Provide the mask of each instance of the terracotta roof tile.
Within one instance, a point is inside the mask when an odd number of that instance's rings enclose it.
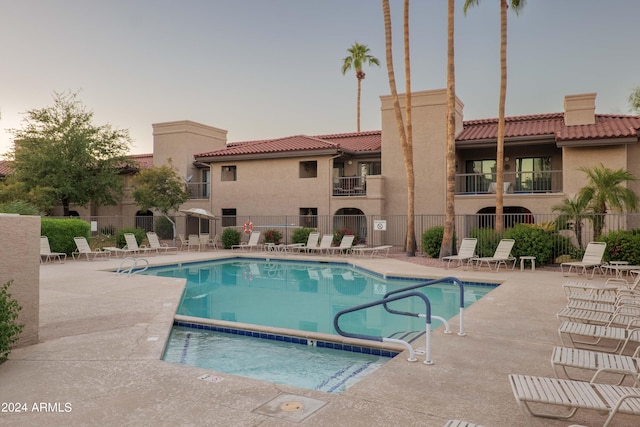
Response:
[[[637,138],[640,127],[640,116],[618,115],[596,115],[596,123],[591,125],[580,125],[564,127],[557,131],[556,136],[556,141],[567,141],[593,139],[628,138]]]
[[[148,169],[152,167],[153,165],[153,155],[152,153],[150,154],[142,154],[132,155],[126,156],[130,159],[137,163],[140,169]]]
[[[339,143],[341,148],[346,151],[355,152],[378,151],[381,149],[381,131],[366,131],[368,132],[334,134],[314,136],[316,138],[337,143]]]

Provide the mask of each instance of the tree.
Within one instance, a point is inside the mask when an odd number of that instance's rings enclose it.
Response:
[[[561,204],[553,206],[552,210],[559,213],[558,222],[561,223],[573,223],[573,228],[579,247],[583,249],[582,235],[583,223],[584,219],[591,218],[588,208],[589,201],[586,197],[575,196],[572,198],[564,198]]]
[[[360,123],[361,87],[361,83],[365,78],[365,74],[362,70],[364,65],[374,65],[379,66],[380,64],[378,59],[369,54],[370,50],[367,46],[356,42],[346,51],[350,54],[343,59],[342,74],[345,75],[347,71],[354,69],[357,80],[357,132],[361,131]]]
[[[503,228],[503,190],[504,178],[503,174],[504,170],[504,144],[505,122],[505,113],[507,82],[507,10],[510,4],[512,9],[517,15],[524,6],[526,0],[500,0],[500,84],[497,139],[496,160],[496,200],[496,217],[495,228],[496,232],[502,232]],[[465,16],[469,7],[478,5],[481,0],[466,0],[463,9]]]
[[[14,137],[14,145],[9,154],[14,172],[11,177],[12,182],[23,184],[25,191],[33,194],[43,190],[55,203],[63,206],[65,216],[69,215],[69,206],[73,204],[86,206],[90,203],[97,205],[115,205],[122,194],[123,181],[119,171],[129,163],[126,157],[130,144],[129,131],[113,129],[109,124],[96,127],[93,123],[93,113],[87,110],[77,98],[77,93],[54,93],[54,106],[26,111],[23,121],[23,129],[10,129]]]
[[[176,233],[176,227],[175,223],[169,216],[170,210],[177,210],[179,206],[189,199],[189,193],[184,189],[184,184],[179,176],[177,171],[169,159],[169,164],[142,170],[135,176],[134,181],[133,197],[141,209],[145,211],[154,208],[160,211],[171,223],[173,227],[173,238],[175,241]]]
[[[388,76],[392,100],[396,121],[396,125],[400,140],[404,159],[407,182],[407,229],[405,247],[408,256],[415,256],[416,245],[415,232],[414,204],[415,190],[415,181],[413,163],[413,150],[411,142],[411,138],[406,135],[411,129],[405,129],[405,125],[403,119],[396,87],[395,75],[393,66],[392,43],[392,35],[391,18],[389,0],[382,0],[383,13],[384,17],[386,57]],[[405,0],[405,20],[404,24],[405,50],[405,70],[409,68],[408,50],[408,0]],[[407,82],[407,104],[411,103],[410,90],[410,86]],[[410,80],[408,75],[406,80]]]
[[[636,193],[622,184],[628,181],[636,181],[637,179],[632,173],[624,169],[613,170],[601,164],[592,168],[582,167],[578,169],[586,174],[589,181],[587,185],[579,190],[578,197],[587,199],[592,215],[591,217],[594,230],[594,240],[600,236],[604,227],[605,215],[609,209],[621,212],[626,211],[634,212],[638,210],[638,197]]]
[[[639,86],[635,88],[634,88],[628,98],[628,101],[632,111],[638,113],[640,113],[640,86]]]
[[[456,110],[455,112],[455,73],[454,50],[454,0],[448,0],[448,39],[447,44],[448,48],[447,55],[447,126],[446,165],[446,192],[445,215],[445,222],[442,242],[440,250],[440,258],[452,255],[453,238],[455,227],[455,129]]]

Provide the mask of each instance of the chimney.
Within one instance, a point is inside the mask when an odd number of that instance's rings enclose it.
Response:
[[[564,105],[564,121],[566,126],[579,125],[586,125],[595,124],[595,103],[596,93],[589,93],[587,94],[569,95],[565,96]]]

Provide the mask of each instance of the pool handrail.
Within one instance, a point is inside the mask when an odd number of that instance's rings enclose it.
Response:
[[[149,268],[149,262],[146,258],[131,257],[127,257],[122,260],[115,274],[125,274],[129,275],[141,273]],[[132,265],[127,269],[122,269],[125,262],[130,260],[133,261]],[[144,267],[138,267],[138,261],[143,261],[146,263]]]
[[[454,282],[460,287],[459,308],[459,329],[458,336],[466,336],[464,329],[464,285],[461,280],[452,276],[447,277],[430,280],[425,282],[395,290],[390,291],[384,294],[383,299],[385,299],[391,295],[408,291],[411,291],[420,288],[440,283]],[[384,307],[390,313],[415,317],[421,317],[421,315],[416,313],[404,312],[392,309],[385,304]],[[449,325],[447,320],[439,316],[430,316],[441,321],[445,324],[445,333],[449,334],[450,330]]]
[[[343,331],[339,326],[339,319],[342,315],[379,305],[383,305],[389,302],[412,297],[417,297],[423,300],[426,308],[425,313],[425,322],[426,340],[425,359],[424,364],[433,364],[431,357],[430,341],[431,325],[431,305],[427,296],[419,292],[407,292],[402,294],[341,310],[334,317],[334,329],[342,336],[373,341],[384,342],[391,342],[400,344],[405,346],[409,352],[409,356],[408,361],[412,362],[417,360],[412,346],[406,341],[397,339],[378,336],[351,333]],[[420,314],[404,314],[416,317],[424,317]]]

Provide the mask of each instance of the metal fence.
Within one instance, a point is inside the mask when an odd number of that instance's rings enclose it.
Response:
[[[406,238],[407,222],[407,215],[305,215],[255,216],[248,217],[224,216],[215,221],[197,220],[196,218],[181,216],[175,218],[179,234],[204,233],[219,237],[225,228],[232,227],[244,233],[244,223],[251,222],[254,231],[278,230],[282,236],[281,243],[291,243],[293,231],[303,226],[316,229],[322,234],[332,234],[341,230],[347,230],[357,236],[357,242],[371,246],[390,245],[402,250]],[[567,246],[554,248],[554,254],[570,253],[575,248],[583,248],[595,237],[591,221],[584,219],[580,239],[576,235],[570,222],[557,229],[558,214],[504,214],[504,224],[506,229],[521,223],[530,224],[550,230],[556,229],[568,239],[558,239],[559,244]],[[114,234],[120,229],[134,227],[147,231],[156,230],[159,216],[138,216],[134,217],[80,217],[91,223],[92,234]],[[493,229],[495,222],[495,214],[472,214],[455,216],[455,227],[458,246],[464,237],[469,237],[475,229],[484,228]],[[603,233],[616,230],[628,230],[640,228],[640,214],[606,214],[603,219]],[[436,226],[444,226],[445,215],[415,215],[415,232],[419,253],[421,249],[421,237],[424,231]],[[482,246],[481,236],[477,245]]]

